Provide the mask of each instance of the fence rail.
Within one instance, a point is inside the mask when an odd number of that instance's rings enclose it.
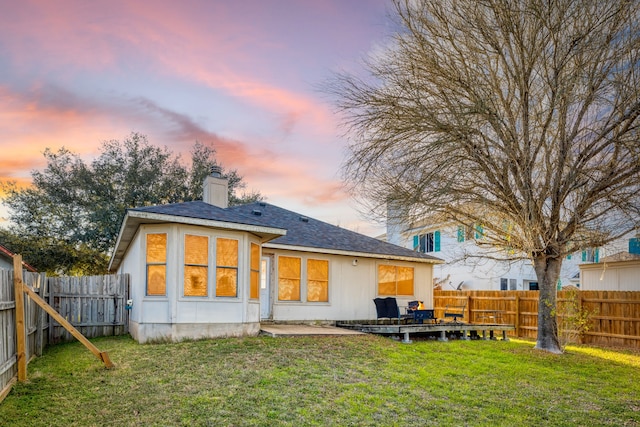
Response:
[[[576,303],[584,312],[589,313],[588,320],[589,330],[579,336],[581,343],[605,346],[614,346],[640,348],[640,292],[634,291],[576,291],[558,291],[558,312],[561,318],[567,303],[573,303],[572,295],[577,299]],[[487,313],[500,313],[502,323],[515,325],[512,336],[535,339],[537,334],[539,291],[439,291],[435,290],[434,295],[434,307],[436,317],[443,318],[444,307],[448,304],[458,304],[466,300],[467,308],[464,320],[470,322],[481,322]]]
[[[82,277],[46,277],[44,273],[23,272],[23,282],[29,286],[87,338],[111,335],[120,335],[128,333],[128,313],[125,309],[125,303],[129,293],[129,275],[90,276]],[[0,269],[0,402],[8,392],[17,374],[15,303],[13,276],[13,270]],[[35,356],[40,356],[45,345],[74,340],[73,336],[25,294],[26,357],[29,361]]]

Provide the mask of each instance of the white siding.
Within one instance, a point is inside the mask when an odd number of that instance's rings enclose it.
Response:
[[[640,261],[627,261],[623,262],[603,263],[580,265],[581,275],[581,290],[600,290],[623,291],[640,291]]]
[[[376,319],[376,312],[373,299],[377,297],[377,270],[380,263],[414,267],[414,287],[415,295],[408,297],[398,297],[398,304],[405,307],[408,301],[415,300],[423,300],[427,308],[433,308],[432,269],[432,264],[388,261],[376,259],[333,255],[325,255],[303,252],[264,249],[275,256],[274,260],[277,264],[277,257],[281,255],[302,258],[303,273],[301,289],[301,301],[277,301],[277,268],[274,269],[274,276],[271,281],[274,299],[273,308],[273,321],[328,321]],[[307,258],[329,259],[329,303],[305,302],[304,265]],[[353,264],[357,258],[357,265]]]
[[[516,281],[516,290],[529,290],[529,282],[538,282],[532,263],[528,260],[512,261],[494,260],[501,255],[490,249],[481,247],[476,244],[474,240],[467,240],[465,236],[465,242],[458,242],[458,226],[448,226],[439,228],[429,228],[415,229],[405,232],[403,236],[402,246],[413,249],[413,236],[440,230],[440,251],[428,252],[428,254],[443,259],[446,263],[434,266],[433,276],[441,280],[450,275],[449,280],[443,285],[442,290],[454,290],[463,282],[461,289],[470,290],[501,290],[500,283],[501,279],[508,279],[509,285],[512,279]],[[579,271],[578,265],[582,262],[579,254],[573,254],[570,260],[564,259],[560,279],[562,285],[568,285]]]
[[[170,224],[166,225],[147,225],[141,226],[128,249],[119,268],[119,272],[129,273],[131,277],[131,297],[133,304],[130,314],[130,328],[132,336],[140,342],[155,340],[193,338],[255,334],[259,331],[259,303],[254,301],[249,302],[249,246],[251,242],[258,243],[257,239],[248,233],[218,230],[203,227]],[[184,297],[184,238],[185,234],[203,235],[209,237],[209,266],[208,293],[206,297]],[[236,239],[239,243],[238,266],[238,297],[219,298],[215,297],[215,255],[214,242],[217,237]],[[146,296],[146,268],[145,245],[146,233],[167,233],[166,296]]]

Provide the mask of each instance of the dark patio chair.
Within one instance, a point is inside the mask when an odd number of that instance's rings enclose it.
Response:
[[[386,318],[390,320],[397,320],[400,324],[401,317],[397,303],[396,298],[390,297],[385,298],[376,298],[373,300],[376,307],[377,315],[377,320]]]

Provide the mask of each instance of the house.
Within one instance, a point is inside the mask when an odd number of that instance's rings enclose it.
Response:
[[[629,240],[628,252],[624,251],[608,256],[601,258],[598,263],[580,264],[580,281],[582,290],[632,291],[640,291],[640,238],[634,237]]]
[[[13,269],[13,257],[15,254],[10,250],[4,246],[5,245],[0,244],[0,269]],[[24,269],[35,273],[36,269],[27,263],[23,261],[22,264]]]
[[[538,290],[537,276],[530,260],[507,261],[499,259],[502,254],[493,249],[478,244],[484,237],[484,231],[480,225],[462,226],[455,224],[422,224],[415,226],[402,226],[392,221],[387,226],[386,240],[411,249],[443,259],[445,263],[434,266],[434,276],[443,290],[463,289],[468,290]],[[633,239],[631,235],[603,247],[590,249],[568,255],[562,265],[558,288],[569,285],[580,286],[580,266],[584,263],[597,263],[602,257],[619,252],[621,247]]]
[[[334,323],[340,320],[376,319],[376,311],[372,300],[379,296],[396,296],[400,306],[411,300],[422,300],[428,308],[433,307],[432,280],[433,265],[443,262],[437,258],[384,242],[262,202],[232,207],[227,207],[227,182],[216,169],[205,181],[204,200],[191,202],[130,209],[125,216],[110,263],[110,271],[131,274],[130,334],[140,342],[194,338],[257,335],[261,321]]]

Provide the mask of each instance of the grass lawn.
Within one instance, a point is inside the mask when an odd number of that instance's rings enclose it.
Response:
[[[354,336],[350,337],[255,338],[210,340],[172,344],[139,345],[126,336],[92,340],[101,350],[107,351],[117,368],[108,370],[79,343],[54,346],[28,365],[29,382],[16,385],[0,407],[0,425],[21,426],[123,426],[156,425],[267,426],[279,425],[366,426],[635,426],[640,425],[640,353],[571,346],[562,356],[535,351],[532,343],[523,341],[452,341],[448,342],[418,341],[408,345],[377,336]]]

